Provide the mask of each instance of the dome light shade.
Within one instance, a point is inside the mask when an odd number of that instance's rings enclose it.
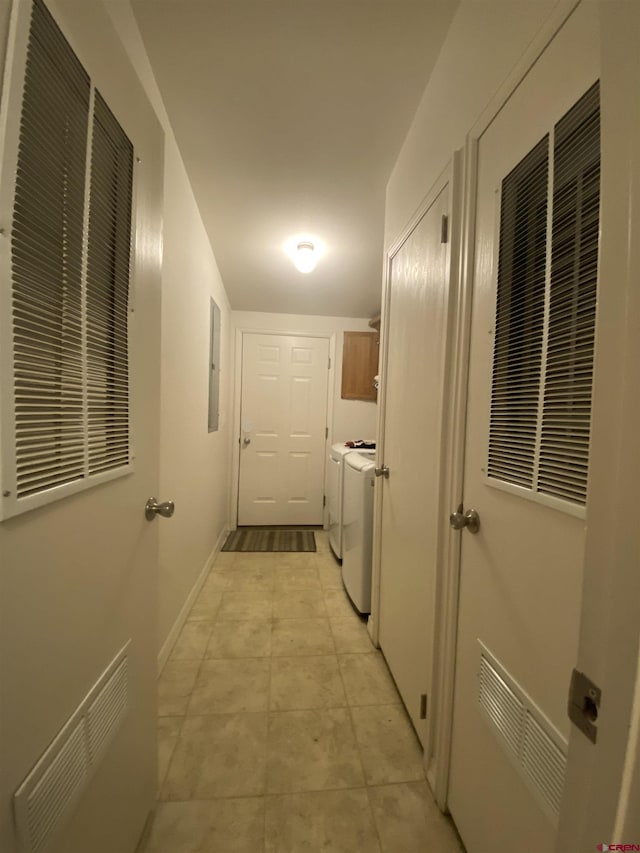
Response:
[[[287,239],[283,246],[285,252],[289,257],[298,271],[305,274],[312,272],[325,253],[325,247],[323,242],[315,236],[308,234],[297,234]]]
[[[307,241],[301,241],[297,245],[293,260],[294,264],[299,271],[303,273],[309,273],[314,269],[317,263],[318,259],[313,242]]]

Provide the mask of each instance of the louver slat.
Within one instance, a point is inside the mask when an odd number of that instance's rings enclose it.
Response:
[[[88,426],[90,437],[88,445],[89,473],[93,474],[125,465],[129,463],[129,430],[128,317],[133,154],[132,145],[100,95],[96,91],[93,129],[87,282],[87,368]]]
[[[16,489],[18,498],[84,477],[82,390],[81,279],[85,167],[90,91],[89,78],[42,3],[35,2],[33,8],[22,107],[11,242],[16,465]],[[46,456],[27,439],[34,421],[47,425],[46,436],[48,451]],[[49,365],[45,373],[42,369],[42,359]]]
[[[498,284],[488,469],[489,477],[528,488],[532,496],[545,495],[581,506],[586,504],[597,292],[600,169],[599,84],[594,85],[554,128],[553,201],[550,235],[546,228],[548,136],[503,180],[498,273]],[[544,268],[548,256],[550,273]]]
[[[544,312],[549,140],[547,135],[512,171],[502,182],[496,321],[493,371],[488,471],[488,476],[528,487],[533,485],[540,378],[542,362]]]
[[[594,348],[598,255],[600,170],[599,88],[596,83],[556,126],[554,150],[554,202],[553,213],[548,356],[544,400],[538,488],[541,492],[570,500],[581,505],[586,503]]]
[[[33,0],[18,137],[11,236],[12,349],[13,367],[10,383],[14,426],[15,488],[4,492],[12,503],[2,507],[15,514],[84,486],[118,475],[130,463],[128,312],[132,210],[133,148],[130,142],[87,75],[42,1]]]

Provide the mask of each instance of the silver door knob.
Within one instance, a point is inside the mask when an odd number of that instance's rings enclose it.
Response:
[[[475,534],[479,531],[480,525],[480,521],[478,513],[473,508],[464,512],[461,504],[455,513],[451,514],[449,519],[451,527],[456,530],[460,530],[467,528],[470,533]]]
[[[169,501],[158,504],[158,503],[155,497],[150,497],[147,501],[145,507],[145,516],[148,521],[152,521],[155,517],[157,515],[167,518],[171,517],[174,513],[175,509],[175,505],[173,501]]]
[[[389,468],[383,465],[380,467],[375,467],[374,472],[376,477],[382,477],[389,479]]]
[[[244,437],[242,442],[244,447],[246,447],[251,443],[251,439],[248,437]]]

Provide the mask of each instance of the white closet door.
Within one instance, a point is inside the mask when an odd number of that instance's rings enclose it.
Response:
[[[431,694],[435,582],[440,489],[441,433],[447,321],[449,304],[448,246],[443,240],[443,217],[449,213],[450,187],[448,183],[442,187],[417,225],[392,260],[388,309],[388,340],[384,395],[384,464],[390,469],[389,479],[381,479],[382,507],[379,622],[379,642],[419,737],[425,743],[428,723],[421,712],[422,696]]]
[[[599,43],[593,6],[580,5],[479,140],[476,248],[465,453],[464,508],[479,513],[480,531],[461,530],[461,569],[449,808],[469,853],[515,848],[520,853],[552,853],[566,760],[568,685],[577,654],[585,528],[586,454],[588,450],[589,349],[592,356],[598,238],[599,141],[588,129],[599,124],[593,106],[581,99],[598,78]]]

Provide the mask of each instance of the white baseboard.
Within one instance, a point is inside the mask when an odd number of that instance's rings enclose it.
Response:
[[[207,559],[182,608],[158,654],[158,676],[162,671],[177,639],[185,623],[193,605],[210,571],[214,561],[228,535],[229,531],[226,526],[221,532],[211,553]]]

